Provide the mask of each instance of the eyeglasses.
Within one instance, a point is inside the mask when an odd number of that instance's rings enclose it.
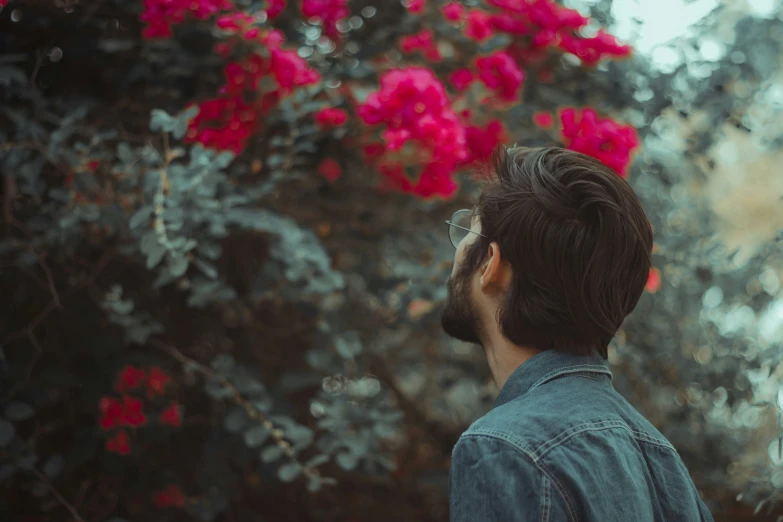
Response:
[[[472,211],[469,209],[462,209],[455,212],[449,220],[444,221],[449,227],[449,238],[455,249],[459,244],[470,232],[486,238],[488,237],[486,235],[470,230],[471,225]]]

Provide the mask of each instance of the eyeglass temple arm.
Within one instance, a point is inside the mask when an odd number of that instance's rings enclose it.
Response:
[[[453,226],[466,231],[477,234],[478,235],[485,238],[488,237],[480,233],[473,231],[472,230],[455,224],[449,220],[446,220],[445,223],[451,226]]]

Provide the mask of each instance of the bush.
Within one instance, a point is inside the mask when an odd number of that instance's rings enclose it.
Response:
[[[482,354],[442,338],[438,317],[453,254],[440,221],[476,196],[471,176],[498,144],[558,144],[597,157],[635,185],[658,231],[656,267],[650,274],[648,293],[611,346],[616,385],[676,443],[713,510],[734,509],[734,496],[745,491],[744,502],[774,506],[777,471],[743,445],[752,439],[779,444],[760,414],[742,425],[725,421],[753,408],[779,359],[758,351],[751,357],[735,343],[758,344],[741,329],[716,331],[726,316],[773,305],[773,241],[743,267],[729,265],[720,243],[694,240],[713,228],[711,209],[671,197],[716,167],[713,130],[729,113],[741,119],[753,102],[718,89],[740,73],[755,74],[754,90],[774,72],[762,57],[739,64],[729,49],[705,77],[680,69],[664,72],[598,27],[611,23],[609,2],[579,12],[548,1],[370,3],[358,0],[242,0],[57,2],[11,0],[0,14],[2,27],[0,167],[3,177],[2,283],[8,306],[2,320],[0,471],[6,512],[21,519],[35,497],[37,513],[55,520],[345,520],[390,519],[445,520],[448,457],[460,432],[493,404]],[[703,124],[682,131],[688,147],[666,147],[672,109],[698,113]],[[781,43],[762,31],[747,30],[735,41],[736,50],[762,45],[774,56]],[[746,294],[745,280],[767,273],[765,291]],[[744,19],[746,26],[767,28],[773,21]],[[749,385],[743,377],[767,371]]]

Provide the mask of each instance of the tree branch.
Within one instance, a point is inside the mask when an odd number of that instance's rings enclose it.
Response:
[[[53,485],[46,475],[34,468],[29,469],[49,490],[57,501],[70,512],[73,519],[77,522],[85,522],[85,521],[78,512],[59,492]]]

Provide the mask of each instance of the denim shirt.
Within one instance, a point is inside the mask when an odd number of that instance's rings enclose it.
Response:
[[[669,441],[612,387],[612,374],[599,356],[578,356],[547,350],[534,355],[515,370],[502,388],[491,411],[471,425],[462,435],[453,449],[449,485],[451,522],[511,521],[630,522],[714,522],[679,455]]]

